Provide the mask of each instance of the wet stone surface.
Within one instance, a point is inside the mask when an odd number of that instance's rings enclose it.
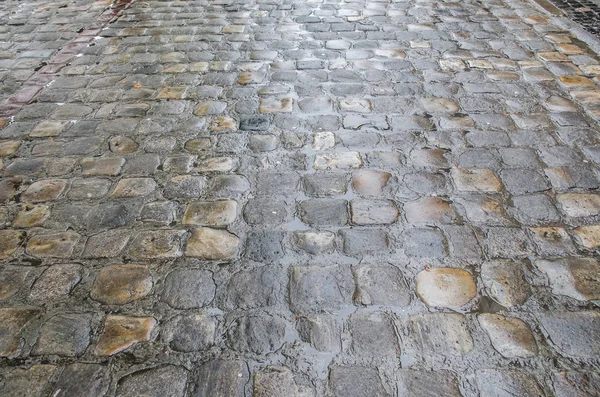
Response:
[[[600,212],[600,57],[579,36],[529,1],[295,0],[76,1],[0,1],[0,396],[55,397],[206,397],[594,396],[599,388]],[[579,13],[592,14],[598,7],[582,3]]]

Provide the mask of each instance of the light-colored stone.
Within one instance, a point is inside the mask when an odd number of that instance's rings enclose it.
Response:
[[[21,141],[0,141],[0,157],[4,157],[9,156],[13,154],[18,150],[21,145]]]
[[[237,214],[237,202],[233,200],[222,200],[224,201],[202,202],[191,203],[187,208],[183,218],[183,224],[189,225],[212,226],[225,226],[230,224],[235,221]]]
[[[314,134],[312,147],[316,150],[323,150],[331,148],[335,146],[335,135],[331,132],[318,132]]]
[[[482,266],[481,271],[481,276],[487,294],[493,299],[501,305],[507,307],[514,307],[522,304],[527,300],[530,295],[530,287],[525,278],[522,264],[516,261],[502,260],[484,262]]]
[[[558,295],[564,295],[581,301],[600,300],[600,265],[596,259],[592,258],[564,258],[555,260],[537,260],[535,263],[536,267],[545,273],[548,277],[553,294]]]
[[[24,240],[26,236],[25,232],[17,230],[0,230],[0,259],[5,259],[9,257],[17,250]]]
[[[507,358],[528,358],[536,356],[538,351],[537,345],[529,327],[525,322],[517,318],[507,317],[501,315],[484,313],[478,316],[478,320],[481,325],[488,335],[494,348],[502,355]]]
[[[148,195],[156,189],[157,185],[155,181],[151,178],[127,178],[119,181],[111,194],[111,198],[128,198]]]
[[[121,158],[85,158],[81,161],[82,173],[85,176],[93,176],[98,175],[115,176],[119,174],[123,165],[125,164],[125,159]]]
[[[355,199],[350,202],[351,219],[353,224],[358,225],[367,225],[390,224],[396,222],[399,215],[398,208],[394,202],[390,200],[379,200]]]
[[[366,99],[343,99],[339,101],[340,109],[343,111],[349,112],[368,113],[372,112],[372,106],[370,101]]]
[[[202,227],[193,230],[186,246],[185,255],[189,257],[199,258],[205,260],[223,260],[234,259],[237,255],[240,241],[238,237],[228,231]]]
[[[261,113],[287,113],[292,112],[293,106],[293,99],[289,98],[278,99],[274,98],[263,98],[260,100],[259,111]]]
[[[76,243],[80,240],[80,235],[75,232],[61,232],[42,235],[37,235],[30,238],[26,247],[26,252],[34,256],[41,257],[68,258],[72,255]]]
[[[21,196],[22,201],[26,202],[35,203],[47,201],[52,201],[57,199],[65,189],[67,185],[67,180],[63,179],[51,179],[47,180],[43,180],[35,182],[27,188],[27,189]]]
[[[456,186],[459,191],[474,192],[498,192],[502,190],[502,184],[496,175],[489,169],[477,169],[473,168],[469,169],[463,168],[453,168],[451,174]]]
[[[352,186],[357,193],[367,196],[373,196],[380,195],[383,191],[388,182],[391,177],[391,173],[366,169],[353,171],[352,182]]]
[[[449,202],[437,197],[425,197],[413,202],[407,203],[403,207],[406,218],[409,223],[416,224],[422,223],[429,224],[441,224],[455,223],[459,218],[453,207]]]
[[[341,152],[337,153],[332,153],[317,155],[315,156],[314,169],[342,169],[359,168],[362,166],[362,162],[361,155],[357,152]]]
[[[110,315],[106,317],[103,331],[95,351],[95,355],[108,356],[121,352],[134,345],[140,342],[149,341],[153,330],[158,322],[152,317],[135,317],[116,315]]]
[[[421,102],[425,110],[430,113],[454,113],[458,112],[459,108],[456,102],[450,99],[446,98],[423,98]]]
[[[0,308],[0,357],[13,357],[19,353],[21,343],[21,332],[23,327],[37,315],[41,313],[41,309],[34,307],[26,307],[12,308],[9,307],[5,308]]]
[[[142,298],[148,295],[152,288],[153,280],[146,265],[138,265],[127,264],[125,265],[114,265],[103,268],[96,277],[92,288],[91,295],[92,299],[106,304],[119,305],[125,304]]]
[[[563,211],[570,217],[582,217],[598,215],[600,214],[600,195],[581,193],[566,193],[562,194],[557,194],[556,198],[558,202],[562,207]]]
[[[472,300],[477,295],[477,288],[475,282],[471,273],[461,269],[449,268],[433,268],[421,271],[416,278],[416,292],[420,299],[428,306],[443,307],[459,307],[463,306]]]
[[[148,259],[172,259],[182,256],[182,251],[181,247],[184,231],[176,230],[157,230],[141,232],[132,242],[129,249],[129,253],[133,258]]]
[[[40,205],[35,206],[29,205],[23,205],[20,209],[13,221],[12,224],[13,227],[26,228],[38,226],[42,225],[46,219],[50,216],[50,211],[48,206]]]
[[[600,247],[600,225],[590,225],[588,226],[581,226],[574,229],[573,231],[578,238],[581,244],[585,247],[591,249],[595,249]]]

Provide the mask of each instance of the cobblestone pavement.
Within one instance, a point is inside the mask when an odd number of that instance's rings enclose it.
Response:
[[[0,201],[0,395],[36,397],[115,396],[329,397],[388,396],[582,397],[600,395],[600,264],[600,173],[600,64],[598,56],[527,1],[206,0],[117,2],[112,9],[107,1],[7,1],[0,3]]]

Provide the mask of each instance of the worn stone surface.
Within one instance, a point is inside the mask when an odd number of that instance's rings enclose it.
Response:
[[[184,368],[172,365],[165,365],[134,372],[124,377],[119,380],[116,395],[122,397],[146,396],[151,397],[156,397],[169,395],[175,397],[183,397],[186,389],[186,384],[189,376],[187,372]]]
[[[103,330],[95,350],[95,354],[100,355],[113,355],[127,349],[135,344],[149,340],[152,332],[156,324],[156,320],[151,317],[135,317],[116,315],[110,315],[106,317]]]
[[[9,396],[24,397],[26,396],[39,397],[43,396],[44,389],[46,388],[56,370],[57,366],[46,364],[41,364],[39,365],[34,365],[26,369],[22,368],[15,369],[7,375],[2,386],[0,386],[0,392]]]
[[[480,0],[463,2],[302,0],[62,1],[7,0],[0,2],[0,338],[0,395],[13,395],[208,396],[394,396],[593,395],[595,378],[583,375],[597,372],[597,321],[600,202],[600,57],[579,31],[529,2]],[[103,337],[107,315],[128,318],[122,339]],[[51,376],[38,376],[30,368],[50,363],[56,367]],[[593,15],[596,7],[575,2],[579,15]]]
[[[510,358],[519,357],[526,358],[535,356],[538,351],[536,343],[530,329],[525,322],[517,318],[505,317],[501,315],[487,313],[478,315],[478,321],[487,333],[490,338],[492,344],[497,351],[505,357]]]
[[[239,247],[239,238],[233,234],[223,230],[213,229],[204,227],[192,230],[192,234],[188,240],[185,252],[186,256],[190,257],[199,258],[205,260],[223,260],[232,259],[237,255]]]
[[[82,266],[78,264],[58,264],[52,266],[45,270],[32,286],[30,296],[31,299],[42,301],[50,301],[67,297],[75,286],[81,281],[82,275]]]
[[[90,294],[91,298],[100,302],[107,304],[125,304],[142,298],[149,294],[153,284],[153,280],[146,265],[114,265],[102,269],[96,277]]]
[[[590,258],[565,258],[557,260],[539,260],[535,262],[536,267],[547,275],[552,292],[556,295],[565,295],[581,301],[596,300],[600,299],[600,280],[599,265],[596,259]]]
[[[464,305],[474,298],[477,292],[476,285],[471,274],[465,270],[449,268],[434,268],[427,269],[419,273],[416,278],[416,292],[420,299],[428,306],[451,307],[459,307]]]
[[[33,354],[38,355],[56,355],[66,357],[83,355],[90,342],[91,324],[91,314],[84,314],[60,314],[52,317],[45,322],[40,329],[37,342],[33,350]]]
[[[196,269],[179,269],[173,271],[167,275],[164,284],[164,288],[161,299],[176,309],[187,309],[200,308],[209,304],[214,298],[216,288],[211,271]]]

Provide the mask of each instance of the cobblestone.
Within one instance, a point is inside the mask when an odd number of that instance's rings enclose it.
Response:
[[[0,396],[260,396],[324,397],[381,396],[594,396],[598,387],[598,226],[600,219],[599,57],[591,43],[527,0],[442,2],[338,0],[82,1],[6,0],[0,5]]]

